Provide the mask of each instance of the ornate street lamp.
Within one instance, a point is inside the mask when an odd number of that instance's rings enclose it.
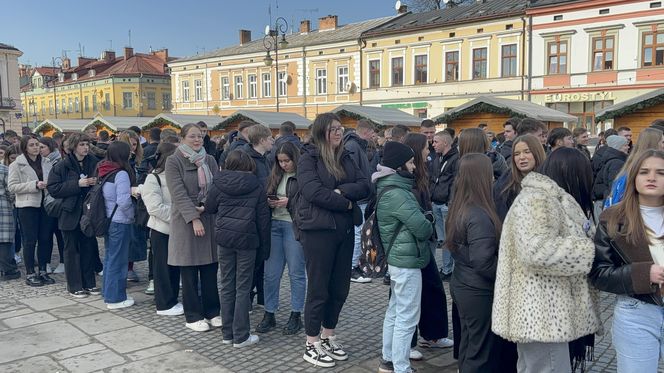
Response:
[[[263,61],[266,66],[271,67],[274,61],[275,67],[276,95],[276,111],[279,112],[279,93],[280,89],[279,74],[279,62],[278,51],[287,47],[288,43],[286,39],[286,33],[288,30],[288,22],[282,17],[278,17],[275,21],[274,27],[267,25],[265,31],[265,35],[263,42],[265,48],[267,52]],[[274,49],[274,60],[272,57],[270,52]]]

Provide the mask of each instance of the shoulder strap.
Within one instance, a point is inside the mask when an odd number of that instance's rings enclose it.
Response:
[[[399,220],[396,228],[392,237],[391,238],[387,248],[385,250],[385,254],[387,255],[391,249],[398,235],[403,227],[403,223]],[[398,188],[394,186],[388,186],[384,188],[383,188],[376,198],[376,203],[375,207],[376,219],[377,219],[378,204],[381,198],[386,191]]]

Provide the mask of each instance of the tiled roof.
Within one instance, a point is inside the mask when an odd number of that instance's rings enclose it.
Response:
[[[39,67],[35,68],[35,72],[38,72],[40,75],[45,76],[57,76],[59,70],[58,68],[48,67]]]
[[[474,106],[484,104],[492,106],[498,109],[503,109],[507,112],[535,119],[546,122],[577,122],[577,117],[540,105],[527,101],[507,99],[487,96],[482,96],[475,99],[446,112],[432,119],[435,123],[443,123],[464,114],[466,111],[472,114]]]
[[[312,46],[358,39],[363,32],[380,25],[394,18],[393,16],[389,17],[378,18],[360,22],[342,25],[333,30],[313,30],[307,33],[295,33],[285,35],[289,45],[285,50],[292,48],[300,48],[304,46]],[[192,61],[210,58],[236,55],[260,52],[265,52],[265,48],[263,44],[263,35],[258,35],[256,39],[243,45],[236,45],[219,49],[206,54],[187,57],[175,60],[173,63]]]
[[[394,125],[419,126],[422,120],[399,109],[379,107],[354,105],[341,105],[332,111],[333,113],[342,114],[347,113],[362,117],[362,119],[367,119],[378,124],[383,126],[390,125]]]
[[[420,13],[408,13],[404,16],[395,18],[364,33],[363,37],[398,33],[406,31],[444,27],[453,24],[468,23],[485,19],[490,19],[515,15],[524,14],[528,4],[528,0],[489,0],[485,2],[476,2],[470,5],[457,6]]]
[[[113,60],[109,61],[103,59],[87,62],[80,66],[76,66],[65,70],[65,79],[64,83],[57,83],[58,85],[67,84],[74,82],[72,78],[73,73],[79,74],[76,82],[81,81],[101,79],[99,77],[121,76],[145,74],[148,75],[160,75],[165,77],[169,76],[165,68],[165,62],[157,56],[147,54],[137,53],[127,59],[123,56],[117,57]],[[89,76],[88,74],[91,69],[95,69],[95,76]]]
[[[0,49],[11,50],[19,51],[19,49],[15,47],[4,43],[0,43]]]
[[[311,121],[304,117],[294,113],[282,112],[256,111],[257,110],[238,110],[221,121],[218,126],[212,129],[222,129],[232,122],[234,122],[239,119],[248,119],[272,129],[278,129],[282,123],[289,121],[295,124],[296,129],[307,129],[311,125]]]
[[[580,2],[583,0],[530,0],[530,7],[532,8],[549,6],[562,4],[567,3]]]

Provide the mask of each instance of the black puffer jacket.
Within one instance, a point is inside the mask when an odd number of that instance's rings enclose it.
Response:
[[[493,175],[495,180],[499,179],[502,175],[508,171],[508,167],[507,163],[505,159],[501,154],[493,150],[486,153],[486,154],[490,159],[492,163]]]
[[[499,146],[498,150],[505,160],[507,160],[511,158],[512,154],[513,140],[506,140],[504,143]]]
[[[621,237],[610,237],[607,232],[607,222],[610,216],[616,213],[615,207],[605,210],[600,216],[600,222],[594,238],[595,246],[595,257],[589,277],[593,285],[600,290],[616,294],[629,296],[651,304],[663,306],[661,289],[650,282],[650,268],[655,263],[648,248],[633,246]]]
[[[473,206],[468,211],[462,224],[466,238],[461,242],[457,242],[458,248],[451,252],[455,262],[455,266],[452,278],[452,285],[459,284],[477,289],[486,290],[493,292],[498,260],[498,237],[496,237],[494,224],[487,213],[483,209]]]
[[[512,176],[511,174],[511,170],[508,169],[508,171],[501,175],[501,177],[494,183],[493,190],[493,196],[496,208],[496,212],[501,222],[504,222],[506,216],[509,210],[517,195],[517,194],[510,191],[504,191],[504,190],[510,181]]]
[[[594,154],[591,160],[591,164],[593,173],[593,180],[595,180],[604,162],[604,155],[608,146],[604,145],[602,146],[598,146],[595,150]]]
[[[445,155],[436,157],[433,162],[432,169],[432,176],[430,179],[430,183],[431,199],[434,204],[447,204],[451,198],[452,187],[457,173],[458,167],[459,156],[457,148],[453,146]]]
[[[593,199],[597,201],[602,200],[608,196],[613,181],[625,163],[627,158],[627,154],[613,148],[607,147],[603,154],[602,159],[603,162],[599,171],[597,174],[593,184]]]
[[[247,250],[258,249],[256,261],[262,261],[269,257],[271,233],[270,226],[271,217],[264,188],[254,174],[247,172],[223,170],[216,175],[208,193],[205,203],[205,212],[211,214],[216,214],[215,227],[215,239],[218,245],[229,248]]]
[[[336,222],[340,219],[350,219],[356,226],[362,223],[361,209],[357,206],[357,202],[367,197],[370,192],[370,182],[360,170],[352,159],[349,152],[344,150],[341,161],[346,176],[341,180],[336,180],[327,170],[316,146],[306,143],[303,147],[303,153],[299,160],[297,168],[297,179],[298,191],[301,197],[294,209],[294,221],[298,226],[298,230],[322,230],[337,229]],[[349,200],[352,204],[352,209],[348,209]],[[339,189],[341,194],[334,192],[335,189]]]
[[[349,152],[351,157],[358,167],[369,181],[371,177],[372,172],[367,152],[368,142],[360,137],[355,132],[349,132],[344,135],[343,143],[345,149]],[[358,203],[367,203],[371,195]]]
[[[50,195],[54,198],[63,200],[62,211],[61,215],[58,220],[58,228],[61,230],[74,230],[78,228],[82,211],[83,202],[91,187],[79,187],[78,183],[81,177],[89,177],[96,176],[96,166],[99,160],[94,156],[89,154],[82,160],[82,168],[73,154],[69,154],[54,166],[49,175],[47,183],[47,189]]]

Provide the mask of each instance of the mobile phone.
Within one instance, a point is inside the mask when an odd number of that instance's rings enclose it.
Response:
[[[279,200],[279,197],[276,195],[269,195],[267,196],[269,200]]]

